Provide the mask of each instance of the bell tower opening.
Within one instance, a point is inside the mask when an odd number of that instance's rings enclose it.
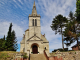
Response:
[[[34,18],[32,21],[32,26],[34,26]]]
[[[35,26],[37,26],[37,20],[35,18]]]

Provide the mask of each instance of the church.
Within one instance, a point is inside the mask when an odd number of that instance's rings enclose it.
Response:
[[[20,43],[20,52],[24,52],[27,53],[28,57],[29,55],[30,54],[43,54],[44,49],[47,55],[49,54],[49,41],[46,39],[45,34],[43,36],[41,33],[40,18],[41,18],[40,14],[37,14],[35,2],[34,2],[32,10],[32,14],[29,14],[28,18],[29,16],[29,30],[28,28],[25,32],[25,34],[23,34],[23,38],[21,42]]]

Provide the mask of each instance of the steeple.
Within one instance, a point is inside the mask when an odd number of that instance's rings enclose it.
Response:
[[[32,16],[37,16],[36,6],[35,5],[35,0],[34,2],[32,12]]]
[[[35,0],[33,6],[32,10],[32,14],[29,14],[29,17],[36,17],[34,16],[38,17],[41,17],[40,14],[37,14],[36,5],[35,4]]]
[[[35,5],[35,0],[33,5],[34,7]]]

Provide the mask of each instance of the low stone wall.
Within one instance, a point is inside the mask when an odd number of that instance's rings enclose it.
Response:
[[[49,60],[63,60],[62,57],[57,58],[59,57],[56,56],[52,56],[54,57],[49,57]]]
[[[47,60],[49,60],[49,58],[46,53],[44,49],[44,54]]]
[[[44,54],[47,60],[62,60],[64,59],[60,56],[52,56],[48,57],[44,49]]]
[[[8,56],[11,56],[5,60],[30,60],[28,59],[30,58],[24,59],[23,56],[25,53],[22,53],[18,52],[20,53],[8,53]],[[4,60],[4,59],[3,58],[3,60]]]
[[[62,52],[58,51],[53,55],[50,56],[55,56],[59,57],[62,56],[63,60],[80,60],[80,51],[76,51],[66,52]]]
[[[21,58],[17,58],[13,60],[30,60],[27,58],[28,59]]]

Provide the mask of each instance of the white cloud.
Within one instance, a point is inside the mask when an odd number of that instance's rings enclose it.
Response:
[[[8,23],[4,22],[0,22],[0,29],[1,27],[0,32],[0,36],[1,36],[4,35],[2,36],[6,35],[7,35],[7,34],[9,23],[7,22]]]
[[[57,39],[56,38],[54,42],[54,40],[50,42],[52,43],[48,44],[50,45],[50,49],[54,49],[55,47],[55,49],[62,48],[62,44],[61,41],[60,41]],[[53,44],[54,44],[54,45],[53,46]]]
[[[0,29],[1,27],[0,32],[0,36],[2,36],[6,35],[7,37],[7,33],[9,28],[10,22],[0,22]],[[22,29],[23,28],[14,23],[12,23],[13,25],[12,30],[14,30],[16,34],[16,37],[19,39],[23,37],[24,30]],[[19,41],[19,40],[18,39],[18,41]]]
[[[23,4],[22,0],[17,0],[22,4],[23,6]]]
[[[13,23],[13,29],[16,33],[16,36],[19,37],[23,37],[24,29],[23,31],[22,27],[18,26],[18,25]]]
[[[16,8],[17,6],[19,7],[22,8],[22,6],[16,0],[13,0],[16,3],[16,5],[14,5]],[[16,6],[16,5],[18,5]],[[20,1],[19,2],[20,2]],[[22,3],[21,3],[22,4]]]
[[[42,11],[45,15],[46,16],[55,16],[57,14],[61,14],[66,15],[66,12],[69,12],[70,8],[75,8],[74,5],[75,1],[71,0],[65,0],[67,1],[63,0],[58,1],[60,0],[53,1],[51,0],[47,1],[49,0],[45,1],[47,0],[40,0],[42,1],[37,4],[36,2],[36,4],[41,6],[40,10],[42,10]],[[60,3],[60,1],[61,1],[61,2]],[[39,7],[38,6],[38,8],[39,8]]]

